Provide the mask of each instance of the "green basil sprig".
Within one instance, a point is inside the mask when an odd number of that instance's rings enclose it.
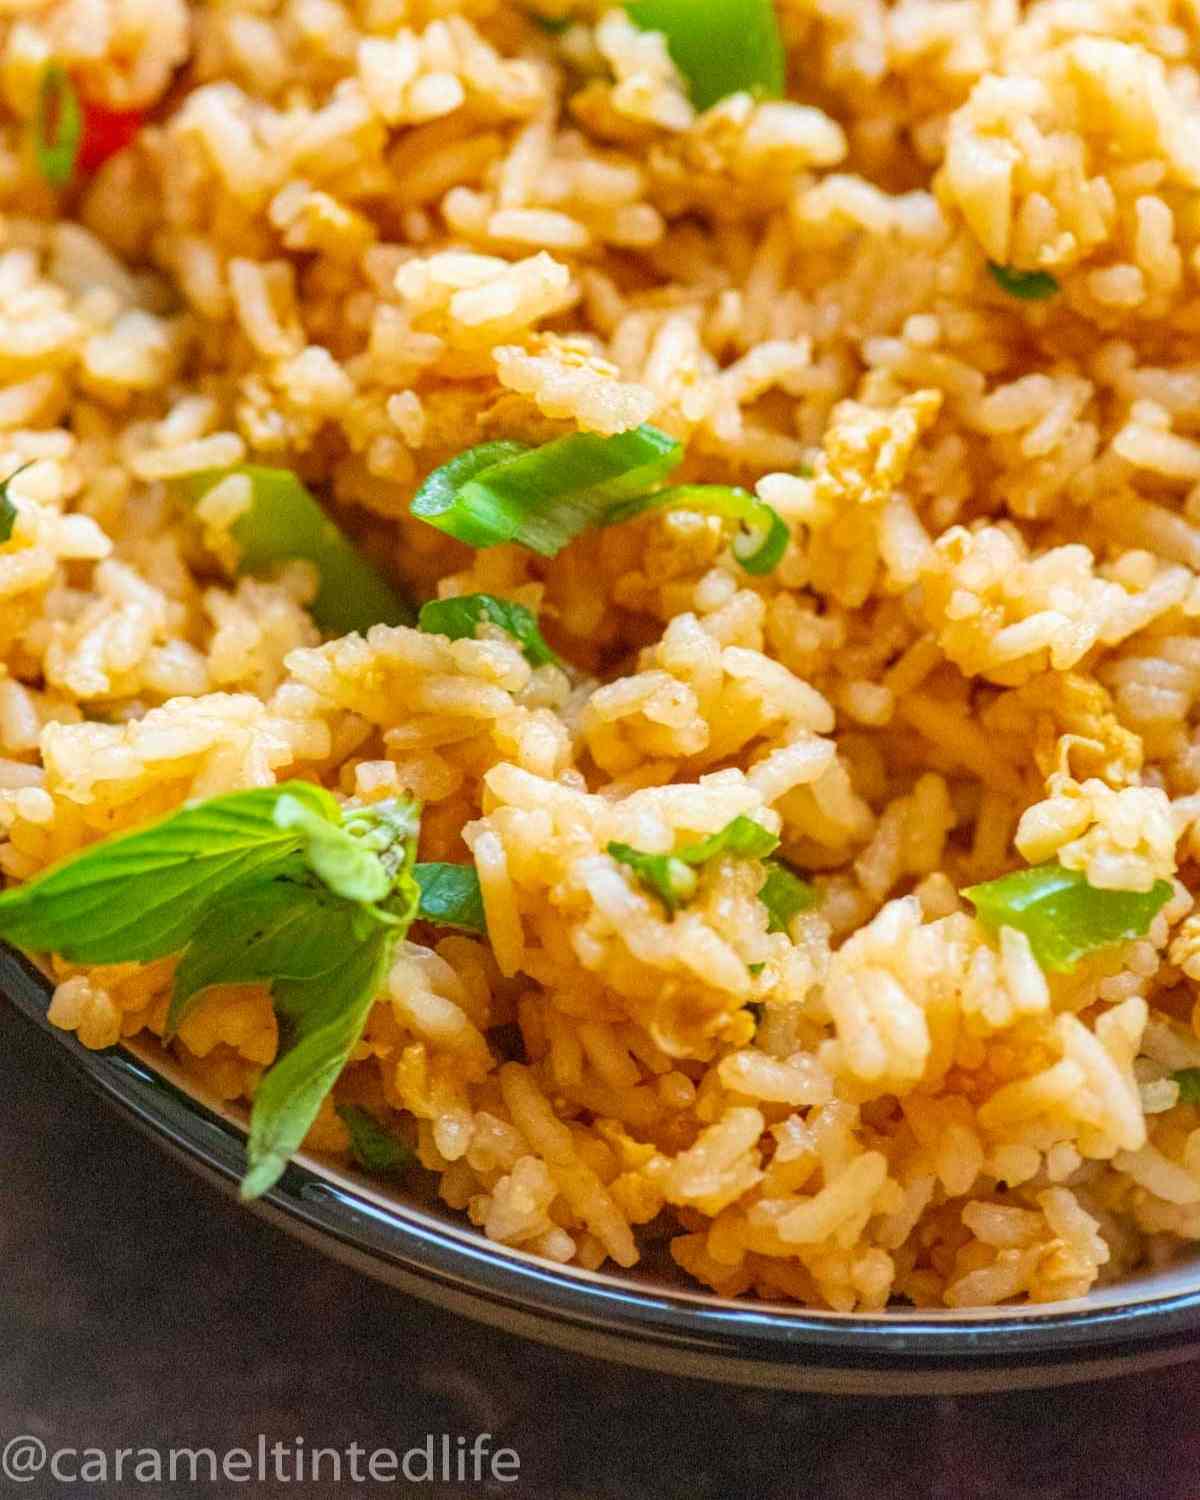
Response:
[[[0,937],[30,951],[53,951],[76,963],[141,962],[180,953],[165,1029],[168,1038],[178,1030],[201,995],[215,984],[269,983],[282,1033],[279,1054],[253,1096],[243,1197],[255,1198],[275,1184],[357,1045],[398,943],[417,914],[421,892],[413,873],[419,806],[402,797],[345,813],[330,793],[306,782],[235,793],[188,806],[154,824],[100,843],[0,897]]]

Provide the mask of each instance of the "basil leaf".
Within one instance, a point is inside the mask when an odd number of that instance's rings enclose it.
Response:
[[[41,78],[34,132],[34,154],[43,177],[52,187],[61,188],[67,186],[73,178],[83,132],[83,113],[75,87],[67,71],[60,64],[52,62],[45,69]]]
[[[819,897],[815,887],[799,877],[782,859],[767,860],[767,877],[759,893],[759,898],[768,911],[768,932],[789,932],[791,919],[798,913],[810,909],[818,903]]]
[[[373,924],[365,940],[354,945],[336,968],[308,979],[282,980],[274,985],[274,1004],[287,1040],[273,1066],[263,1075],[253,1097],[247,1153],[248,1168],[241,1185],[241,1197],[247,1201],[261,1196],[277,1182],[293,1153],[299,1148],[325,1100],[360,1039],[373,1003],[384,983],[399,930]]]
[[[507,632],[517,641],[530,664],[535,667],[547,664],[562,665],[561,659],[549,647],[542,636],[535,615],[528,609],[517,603],[481,593],[427,602],[419,611],[418,626],[422,631],[445,636],[452,640],[474,639],[479,625],[485,622],[495,624]]]
[[[16,477],[32,464],[28,463],[21,466],[0,483],[0,544],[10,540],[17,515],[17,511],[8,494],[8,487]]]
[[[165,1031],[169,1040],[205,990],[216,985],[311,979],[336,967],[358,940],[362,918],[361,909],[336,897],[316,882],[279,879],[248,889],[233,888],[206,911],[177,967]]]
[[[448,863],[417,863],[413,872],[420,890],[419,917],[438,924],[462,929],[486,937],[486,920],[478,875],[474,866]]]
[[[0,894],[0,937],[28,951],[54,951],[70,961],[97,964],[149,960],[181,951],[189,942],[214,901],[232,887],[270,879],[294,861],[304,842],[301,832],[277,826],[274,815],[281,797],[289,797],[333,823],[341,814],[330,793],[302,781],[236,793],[187,806],[159,822],[93,846],[25,884]]]
[[[1021,300],[1038,301],[1047,299],[1060,291],[1060,283],[1052,274],[1042,271],[1029,271],[1005,266],[989,261],[988,268],[995,281],[1006,293]]]
[[[276,828],[299,833],[304,841],[304,852],[307,864],[332,892],[350,901],[373,903],[383,900],[391,889],[391,879],[377,855],[343,828],[325,818],[293,796],[285,795],[278,799],[273,815]]]
[[[1194,1105],[1200,1105],[1200,1068],[1186,1068],[1175,1072],[1170,1076],[1179,1085],[1179,1102]]]
[[[609,842],[606,850],[612,857],[631,868],[641,884],[660,900],[670,915],[694,896],[698,883],[695,869],[725,852],[740,858],[764,858],[780,845],[778,838],[747,817],[738,816],[717,833],[670,855],[646,853],[619,842]]]
[[[1172,892],[1171,882],[1158,880],[1148,893],[1091,888],[1083,874],[1053,862],[1011,873],[991,882],[968,888],[961,893],[975,905],[977,918],[993,932],[1005,925],[1024,932],[1038,961],[1044,970],[1061,972],[1073,970],[1081,958],[1103,947],[1144,935]]]
[[[421,804],[411,797],[399,796],[354,809],[344,810],[343,825],[350,834],[378,857],[393,885],[403,872],[410,869],[415,856],[416,842],[420,826]]]
[[[381,1125],[373,1115],[358,1106],[339,1103],[335,1111],[349,1132],[351,1153],[358,1164],[366,1171],[378,1174],[393,1174],[403,1171],[415,1160],[415,1155],[409,1147]]]

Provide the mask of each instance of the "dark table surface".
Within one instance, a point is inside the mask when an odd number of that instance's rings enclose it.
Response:
[[[68,1485],[47,1476],[19,1485],[0,1477],[0,1494],[122,1496],[323,1496],[513,1494],[532,1500],[787,1500],[1076,1500],[1196,1500],[1200,1491],[1200,1365],[1054,1392],[927,1400],[820,1398],[735,1390],[626,1370],[537,1347],[438,1312],[330,1262],[231,1204],[154,1149],[87,1092],[44,1037],[0,1001],[0,1150],[5,1186],[0,1221],[0,1445],[26,1432],[55,1448],[254,1447],[257,1437],[316,1446],[409,1449],[431,1434],[493,1434],[521,1457],[517,1483],[463,1486],[292,1482]]]

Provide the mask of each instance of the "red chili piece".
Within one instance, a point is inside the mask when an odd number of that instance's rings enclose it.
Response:
[[[111,157],[131,143],[141,128],[145,118],[141,110],[113,111],[102,105],[84,100],[82,104],[83,112],[83,129],[76,169],[85,174],[94,173]]]

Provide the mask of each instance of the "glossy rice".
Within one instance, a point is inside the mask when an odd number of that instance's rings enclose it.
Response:
[[[1200,70],[1200,13],[1183,0],[779,0],[790,71],[786,101],[734,95],[697,115],[661,36],[590,0],[35,0],[0,7],[0,466],[18,514],[0,553],[0,870],[10,882],[190,799],[301,777],[363,802],[406,791],[424,802],[420,858],[476,863],[490,939],[419,925],[401,948],[339,1089],[412,1141],[433,1191],[495,1241],[582,1267],[629,1268],[663,1244],[690,1285],[841,1310],[1054,1301],[1163,1260],[1200,1238],[1200,1115],[1172,1075],[1200,1064],[1200,734]],[[787,523],[792,540],[777,570],[751,577],[717,517],[675,510],[584,535],[551,562],[512,545],[473,552],[407,513],[428,472],[476,442],[618,433],[648,421],[686,443],[684,479],[752,487]],[[296,470],[362,550],[418,600],[484,591],[529,606],[568,667],[535,667],[497,626],[458,642],[399,626],[325,640],[311,619],[312,567],[238,579],[231,528],[250,500],[237,474],[183,506],[178,477],[253,461]],[[1106,890],[1175,883],[1149,930],[1062,973],[1044,973],[1022,932],[979,925],[962,888],[1052,858]],[[718,831],[740,814],[769,829],[821,899],[771,933],[758,860],[716,859],[674,919],[605,849],[615,840],[655,853]],[[41,76],[54,59],[92,100],[147,116],[133,144],[61,195],[42,181],[30,142]],[[279,1043],[268,992],[246,986],[209,992],[174,1051],[210,1095],[248,1101]],[[59,962],[51,1019],[92,1048],[162,1032],[173,961],[81,971]],[[1007,292],[987,263],[1048,271],[1059,290],[1040,301]],[[329,1099],[307,1144],[344,1160],[349,1138]],[[565,31],[540,28],[529,10],[573,17]]]

